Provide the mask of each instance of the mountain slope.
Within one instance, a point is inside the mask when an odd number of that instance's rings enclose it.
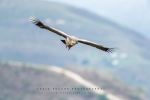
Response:
[[[116,22],[123,26],[128,27],[132,29],[136,30],[142,34],[150,38],[150,31],[149,29],[150,23],[149,19],[150,15],[150,4],[149,0],[120,0],[122,1],[118,0],[93,0],[95,1],[88,0],[78,0],[74,1],[64,0],[46,0],[48,1],[52,1],[59,2],[67,4],[78,7],[85,9],[86,9],[97,14],[101,16],[103,16]]]
[[[131,61],[128,65],[135,64],[134,61],[137,60],[140,62],[136,65],[143,64],[150,64],[146,62],[149,58],[150,53],[147,51],[150,49],[150,45],[146,43],[150,41],[146,39],[146,38],[131,30],[118,26],[117,24],[81,9],[74,8],[69,6],[63,5],[57,3],[53,3],[38,1],[37,0],[32,2],[24,1],[20,1],[17,3],[11,2],[7,5],[7,1],[2,1],[1,5],[1,9],[2,14],[1,19],[1,24],[2,29],[0,33],[2,37],[1,38],[1,58],[2,60],[6,59],[19,60],[19,59],[25,61],[29,61],[43,63],[49,62],[49,64],[54,64],[58,65],[59,64],[64,65],[69,63],[74,64],[82,65],[85,59],[89,62],[88,65],[99,65],[100,61],[103,65],[102,58],[109,58],[106,56],[110,56],[103,52],[91,47],[81,44],[77,45],[68,52],[65,48],[65,46],[58,40],[63,38],[58,36],[53,33],[38,28],[28,21],[28,19],[31,14],[35,15],[41,19],[42,21],[71,35],[78,36],[76,37],[87,39],[109,47],[117,47],[121,49],[117,53],[121,55],[122,53],[126,53]],[[55,58],[59,61],[54,61],[50,60],[53,56]],[[62,58],[66,59],[66,58],[71,61],[61,61]],[[33,44],[35,49],[32,50]],[[79,49],[84,46],[83,50]],[[28,5],[22,5],[26,3]],[[95,51],[92,54],[91,51]],[[46,59],[40,59],[41,57]],[[68,56],[72,58],[69,59]],[[119,63],[122,65],[122,62]],[[129,59],[125,59],[128,61]],[[101,55],[101,57],[98,56]],[[29,58],[35,58],[34,59]]]
[[[74,100],[75,98],[81,100],[109,100],[107,99],[99,99],[104,95],[107,97],[111,100],[115,99],[116,100],[145,100],[145,98],[134,90],[128,86],[111,76],[107,73],[101,73],[101,75],[100,75],[93,70],[87,71],[87,69],[82,68],[82,70],[78,69],[73,71],[83,71],[83,70],[87,72],[88,76],[91,76],[92,79],[94,79],[93,74],[97,75],[97,78],[95,78],[97,84],[101,85],[100,88],[102,88],[102,85],[109,86],[110,84],[111,88],[106,87],[106,88],[98,90],[93,90],[87,91],[89,90],[84,90],[85,93],[83,95],[83,90],[77,90],[81,93],[74,93],[78,91],[71,89],[73,88],[96,88],[98,87],[94,85],[91,83],[95,80],[90,81],[86,81],[85,79],[71,71],[57,67],[53,66],[47,66],[43,65],[31,64],[15,62],[1,62],[0,65],[0,72],[1,76],[0,81],[1,81],[0,88],[4,90],[0,92],[1,94],[1,99],[4,100],[10,99],[10,98],[14,100],[18,99],[22,99],[26,100],[33,99],[41,100],[42,99],[47,100],[51,99],[52,100],[63,100],[61,99],[70,100],[71,97]],[[56,90],[52,88],[68,88],[68,90]],[[111,83],[118,82],[121,86],[121,87],[114,84]],[[108,91],[108,89],[111,93],[115,94],[115,96],[110,95]],[[62,95],[61,92],[66,92]],[[131,91],[129,92],[122,92],[124,91]],[[57,94],[53,93],[57,91]],[[119,97],[123,98],[121,99],[117,98]],[[99,73],[102,71],[98,71]],[[119,93],[117,92],[120,91]]]
[[[33,0],[34,1],[24,0],[20,1],[16,0],[11,1],[7,0],[3,0],[0,4],[1,19],[0,22],[0,60],[12,60],[26,62],[30,62],[42,64],[59,65],[63,66],[70,65],[87,66],[91,66],[94,68],[100,68],[108,70],[112,72],[116,75],[121,79],[130,84],[134,87],[144,86],[150,91],[150,81],[149,77],[150,65],[149,61],[150,59],[150,44],[148,44],[150,41],[146,38],[134,31],[120,26],[113,22],[82,9],[75,8],[70,6],[52,2]],[[92,47],[81,44],[76,45],[72,49],[68,51],[65,46],[60,40],[62,38],[51,32],[44,30],[40,29],[28,21],[28,19],[31,15],[35,15],[43,22],[69,34],[80,38],[87,39],[91,41],[96,42],[102,45],[110,47],[118,47],[119,49],[115,54],[111,55],[101,51]]]

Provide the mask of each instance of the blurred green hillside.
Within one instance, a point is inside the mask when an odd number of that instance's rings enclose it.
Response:
[[[150,22],[150,1],[148,0],[81,0],[46,0],[49,1],[53,1],[67,4],[81,8],[89,10],[101,16],[103,16],[116,22],[123,26],[136,30],[141,33],[141,34],[147,36],[150,40],[150,28],[149,30]]]
[[[74,99],[83,100],[108,100],[105,95],[99,95],[93,92],[93,90],[70,90],[73,88],[96,88],[94,87],[86,87],[70,78],[65,75],[65,71],[62,73],[58,73],[54,71],[50,70],[47,69],[55,66],[36,65],[27,63],[5,62],[0,62],[0,77],[1,75],[0,82],[1,80],[0,88],[4,91],[0,91],[1,96],[0,97],[1,100],[30,100],[34,99],[39,100],[76,100]],[[100,88],[104,88],[105,91],[114,95],[118,97],[122,100],[146,100],[143,94],[138,92],[132,88],[122,82],[116,78],[114,76],[102,71],[98,70],[96,71],[91,69],[83,68],[74,69],[73,67],[69,67],[62,69],[64,70],[69,69],[73,69],[72,73],[73,72],[77,72],[78,75],[80,71],[83,74],[80,74],[80,76],[92,83],[97,84]],[[54,90],[57,88],[63,88],[63,90]],[[64,90],[64,88],[68,88],[68,90]],[[85,78],[88,77],[90,78],[88,79]],[[87,77],[83,76],[86,74],[86,76]],[[91,77],[92,80],[90,80]],[[79,92],[81,93],[76,93]]]
[[[149,62],[150,58],[150,47],[149,40],[141,35],[134,31],[120,26],[115,23],[94,14],[85,10],[76,8],[70,6],[57,3],[35,0],[31,1],[27,0],[20,0],[22,1],[14,0],[12,1],[8,0],[0,1],[0,10],[1,14],[0,19],[0,60],[6,61],[11,60],[25,62],[31,62],[40,64],[44,64],[64,66],[70,65],[77,66],[90,66],[94,68],[99,68],[107,70],[113,73],[121,79],[136,88],[140,86],[145,88],[148,92],[150,89],[150,78],[149,80],[150,64]],[[92,47],[86,45],[80,44],[76,45],[68,51],[65,46],[59,39],[64,39],[49,31],[40,29],[27,20],[28,18],[33,15],[37,16],[40,20],[46,24],[56,28],[68,34],[81,38],[96,42],[102,45],[110,47],[117,47],[120,49],[114,54],[109,54]]]

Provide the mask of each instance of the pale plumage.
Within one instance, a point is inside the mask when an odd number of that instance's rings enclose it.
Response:
[[[109,53],[109,52],[112,53],[114,52],[114,48],[108,48],[100,45],[93,42],[88,41],[83,39],[79,39],[73,36],[68,35],[63,32],[56,29],[48,26],[44,24],[38,19],[35,17],[30,17],[30,21],[34,23],[36,25],[41,28],[46,29],[55,33],[59,35],[64,37],[65,38],[67,39],[65,40],[61,40],[66,46],[67,48],[68,46],[68,50],[73,46],[77,44],[78,42],[88,45],[95,47],[98,49],[102,50]]]

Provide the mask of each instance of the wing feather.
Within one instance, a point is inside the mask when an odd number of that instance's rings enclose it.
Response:
[[[38,18],[34,17],[30,17],[30,21],[36,25],[37,26],[41,28],[46,29],[55,33],[59,35],[65,37],[63,38],[67,38],[69,36],[63,32],[56,29],[43,24]]]
[[[97,44],[93,42],[82,39],[79,39],[78,42],[88,45],[95,47],[98,49],[102,50],[109,53],[113,53],[115,48],[111,48],[105,47],[101,45]]]

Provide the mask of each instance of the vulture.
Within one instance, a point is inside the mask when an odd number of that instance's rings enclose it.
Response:
[[[60,40],[66,45],[66,49],[68,46],[68,50],[72,47],[78,43],[82,43],[90,46],[96,47],[96,48],[109,53],[113,53],[115,48],[111,48],[105,47],[96,43],[82,39],[77,38],[73,36],[67,34],[52,27],[46,25],[41,22],[38,18],[32,16],[28,19],[37,26],[43,29],[45,29],[55,33],[58,35],[59,35],[65,38],[65,40]]]

